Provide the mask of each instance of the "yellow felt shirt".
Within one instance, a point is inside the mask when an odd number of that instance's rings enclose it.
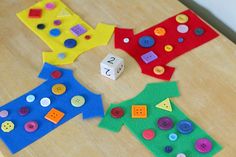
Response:
[[[59,0],[43,0],[28,8],[16,14],[22,22],[36,34],[51,48],[53,52],[43,52],[43,61],[52,64],[57,65],[68,64],[73,63],[76,58],[81,54],[86,51],[100,45],[106,45],[111,37],[114,30],[114,26],[100,23],[94,29],[90,26],[64,4]],[[83,34],[77,37],[72,33],[70,29],[74,26],[79,24],[84,27],[87,31]],[[39,18],[30,18],[28,15],[30,9],[42,9],[42,16]],[[64,41],[67,39],[74,39],[77,41],[77,45],[73,48],[68,48],[64,46]],[[52,37],[49,33],[52,28],[56,28],[60,29],[61,33],[58,37]],[[55,4],[55,8],[50,10],[46,9],[45,6],[48,2],[52,2]],[[45,28],[41,30],[37,28],[37,24],[44,24]],[[62,53],[66,54],[64,59],[58,58],[58,53]],[[54,20],[61,20],[61,24],[57,26],[54,25]],[[86,34],[92,37],[89,39],[85,39]]]

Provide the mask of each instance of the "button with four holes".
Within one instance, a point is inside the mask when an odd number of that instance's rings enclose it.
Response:
[[[203,153],[207,153],[211,151],[212,149],[212,143],[209,139],[205,138],[202,138],[198,139],[195,143],[195,148],[198,152]]]
[[[119,118],[123,117],[124,113],[124,110],[120,107],[115,107],[113,108],[112,108],[110,113],[113,118]]]
[[[40,102],[41,106],[46,107],[50,105],[51,104],[51,100],[47,97],[45,97],[41,99]]]
[[[77,45],[77,41],[73,39],[66,39],[64,42],[64,46],[68,48],[72,48],[76,46]]]
[[[11,121],[6,121],[2,123],[1,126],[1,130],[4,132],[12,132],[10,131],[14,130],[14,123]]]
[[[146,129],[148,130],[144,130],[142,134],[143,138],[147,140],[152,140],[155,136],[155,132],[151,129]]]
[[[147,106],[145,105],[132,105],[132,118],[147,118]]]
[[[146,48],[152,47],[155,43],[155,41],[153,37],[149,36],[144,36],[138,39],[140,40],[138,42],[141,47]]]
[[[194,127],[193,128],[193,123],[191,121],[187,120],[182,120],[178,122],[177,125],[177,130],[182,134],[188,134],[192,132]]]
[[[51,77],[54,79],[57,79],[61,77],[62,75],[62,74],[59,70],[55,70],[51,73]]]
[[[157,75],[161,75],[165,72],[165,68],[162,66],[156,66],[153,68],[153,72]]]
[[[83,96],[77,95],[73,97],[72,96],[71,102],[72,106],[76,107],[80,107],[84,105],[85,104],[85,100]]]
[[[6,118],[8,116],[9,112],[6,110],[1,110],[0,113],[0,117],[2,118]]]
[[[52,88],[52,93],[56,95],[61,95],[65,93],[66,91],[66,86],[63,84],[55,84]]]
[[[180,14],[176,16],[176,21],[179,23],[184,23],[188,22],[189,19],[187,15],[183,14]]]
[[[177,31],[180,33],[187,33],[189,31],[189,27],[186,25],[182,24],[177,26]]]
[[[165,152],[167,153],[171,153],[173,151],[173,147],[171,146],[166,146],[164,149]]]
[[[37,121],[29,121],[25,123],[24,127],[25,131],[31,133],[31,132],[35,132],[38,128],[38,124]]]
[[[27,115],[30,111],[28,107],[24,106],[22,107],[18,110],[19,115],[23,116]]]
[[[51,122],[55,124],[56,124],[64,117],[64,113],[54,108],[53,108],[45,115],[45,119],[46,119]]]
[[[166,34],[166,30],[162,27],[157,27],[156,29],[155,27],[154,34],[157,36],[164,36]]]
[[[157,122],[158,128],[160,128],[162,130],[168,130],[172,128],[173,126],[173,122],[171,118],[167,117],[163,117],[159,118]]]

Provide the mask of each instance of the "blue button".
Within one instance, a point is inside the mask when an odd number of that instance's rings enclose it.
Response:
[[[169,134],[169,140],[172,141],[176,141],[178,137],[177,134],[173,133]]]
[[[66,53],[59,53],[58,56],[59,59],[64,59],[66,55],[64,54]]]
[[[197,36],[199,36],[203,35],[205,31],[201,28],[199,27],[200,28],[196,28],[194,31]]]
[[[188,134],[192,132],[193,130],[193,123],[187,120],[180,120],[182,121],[178,122],[177,126],[177,130],[181,133],[184,134]]]
[[[170,146],[166,146],[164,149],[166,153],[171,153],[173,150],[174,149]]]
[[[77,41],[73,39],[68,39],[64,41],[64,46],[68,48],[72,48],[76,46],[77,45]]]
[[[60,33],[60,29],[56,28],[52,29],[51,29],[49,33],[50,33],[51,36],[55,37],[59,36],[61,32]]]
[[[178,43],[183,43],[184,42],[184,38],[180,37],[178,39]]]
[[[155,41],[153,37],[149,36],[144,36],[138,39],[140,40],[138,42],[141,47],[147,48],[152,47],[155,43]]]

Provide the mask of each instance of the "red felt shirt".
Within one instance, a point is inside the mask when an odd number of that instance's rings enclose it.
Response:
[[[196,47],[201,45],[218,36],[218,34],[198,17],[195,13],[190,10],[187,10],[179,14],[184,14],[188,16],[188,21],[183,24],[188,26],[189,29],[187,33],[179,33],[177,30],[177,26],[181,24],[176,21],[176,15],[166,20],[143,31],[135,35],[134,36],[133,29],[129,29],[115,28],[115,48],[121,49],[125,51],[135,59],[141,67],[142,73],[161,79],[166,80],[170,80],[175,68],[166,65],[175,58],[183,54]],[[146,48],[141,47],[138,42],[140,37],[144,36],[149,36],[154,37],[155,43],[152,47]],[[159,57],[153,61],[149,63],[145,63],[140,56],[150,51],[152,51]],[[158,75],[153,72],[153,68],[158,65],[163,66],[165,69],[164,74]],[[158,27],[162,27],[166,30],[166,34],[163,36],[158,36],[154,34],[154,30]],[[195,29],[201,27],[205,32],[200,36],[196,35]],[[166,52],[164,49],[165,45],[172,45],[174,49],[172,52]],[[180,44],[177,39],[181,37],[185,40]],[[126,43],[124,42],[124,38],[128,38],[130,42]]]

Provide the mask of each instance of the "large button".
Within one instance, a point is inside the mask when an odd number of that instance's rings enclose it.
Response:
[[[121,118],[124,114],[124,110],[120,107],[115,107],[114,109],[113,107],[110,113],[113,118]]]
[[[4,110],[0,111],[0,117],[3,118],[7,117],[9,113],[8,112],[7,110]]]
[[[144,36],[138,39],[140,40],[138,42],[141,47],[146,48],[152,47],[155,43],[155,41],[153,37],[149,36]]]
[[[14,123],[11,121],[6,121],[2,123],[1,126],[1,130],[4,132],[12,132],[10,131],[14,130]]]
[[[145,105],[132,105],[132,118],[147,118],[147,106]]]
[[[72,48],[76,46],[77,45],[77,41],[73,39],[68,39],[64,41],[64,46],[68,48]]]
[[[165,152],[167,153],[171,153],[173,151],[173,147],[169,146],[166,146],[164,149]]]
[[[153,130],[149,129],[145,130],[144,130],[142,134],[143,138],[147,140],[152,140],[155,136],[155,132]]]
[[[195,148],[198,152],[203,153],[207,153],[211,151],[212,149],[212,143],[209,139],[205,138],[202,138],[198,139],[195,143]]]
[[[157,75],[161,75],[165,72],[165,68],[162,66],[156,66],[153,68],[153,72]]]
[[[45,97],[41,99],[40,102],[41,106],[46,107],[50,105],[51,104],[51,100],[49,98]]]
[[[76,107],[80,107],[84,105],[85,104],[85,100],[84,97],[83,97],[79,95],[75,96],[71,99],[71,102],[72,106]]]
[[[29,102],[29,103],[34,101],[35,100],[35,96],[31,94],[32,95],[28,95],[26,98],[26,101]]]
[[[52,2],[48,2],[47,4],[46,2],[45,8],[49,10],[50,10],[54,9],[56,5]]]
[[[180,33],[187,33],[189,31],[189,27],[186,25],[182,24],[177,26],[177,31]]]
[[[32,133],[30,132],[34,132],[38,129],[38,125],[37,121],[30,121],[26,123],[25,123],[24,127],[25,131],[29,132]]]
[[[157,27],[156,29],[155,27],[154,33],[155,35],[160,36],[164,36],[166,34],[166,30],[162,27]]]
[[[152,51],[150,51],[146,53],[141,56],[142,60],[147,64],[157,59],[159,57]]]
[[[56,70],[52,72],[51,75],[52,78],[56,79],[60,78],[62,74],[59,70]]]
[[[194,33],[198,36],[199,36],[203,35],[205,31],[201,28],[199,27],[198,29],[197,27],[194,31]]]
[[[162,130],[168,130],[172,128],[173,126],[173,122],[171,118],[167,117],[160,117],[162,118],[158,119],[157,123],[159,128]]]
[[[183,14],[180,14],[176,16],[176,21],[179,23],[184,23],[188,22],[189,19],[187,15]]]
[[[169,140],[172,141],[176,141],[178,138],[177,134],[173,133],[169,134]]]
[[[168,44],[169,45],[165,45],[164,49],[166,52],[170,52],[173,51],[174,47],[173,49],[173,46]]]
[[[191,122],[187,120],[180,120],[182,121],[178,122],[177,127],[177,129],[180,133],[184,134],[188,134],[192,132],[193,130],[193,126],[192,122]]]
[[[37,25],[37,29],[42,30],[45,28],[45,24],[41,24],[43,23]]]
[[[178,153],[176,157],[185,157],[187,156],[183,153],[179,153],[179,155]]]
[[[23,116],[27,115],[30,111],[28,107],[24,106],[25,107],[21,107],[18,112],[21,116]]]
[[[61,34],[60,29],[56,28],[52,29],[51,29],[49,33],[51,36],[56,37],[60,35]]]
[[[61,94],[65,93],[66,89],[66,86],[63,84],[55,84],[52,88],[52,93],[56,95],[63,95]]]

